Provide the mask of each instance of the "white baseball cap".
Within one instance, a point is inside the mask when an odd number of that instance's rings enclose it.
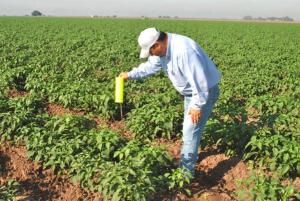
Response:
[[[149,52],[152,45],[158,40],[160,33],[157,29],[152,27],[153,28],[148,28],[142,31],[139,36],[138,38],[138,42],[141,48],[140,57],[141,58],[146,58],[148,57],[150,53]]]

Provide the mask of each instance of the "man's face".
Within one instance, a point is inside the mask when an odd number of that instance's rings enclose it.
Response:
[[[151,56],[165,56],[165,48],[163,43],[161,42],[157,42],[153,44],[149,51]]]

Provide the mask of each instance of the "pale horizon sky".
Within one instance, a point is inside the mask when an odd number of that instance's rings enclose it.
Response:
[[[300,0],[216,0],[126,0],[73,0],[0,0],[0,15],[31,15],[32,10],[38,10],[45,15],[58,16],[88,16],[92,15],[105,16],[110,16],[115,15],[119,16],[136,17],[145,16],[149,17],[168,16],[174,17],[175,16],[189,18],[217,18],[240,19],[247,15],[251,15],[253,17],[281,17],[288,16],[296,20],[300,20]]]

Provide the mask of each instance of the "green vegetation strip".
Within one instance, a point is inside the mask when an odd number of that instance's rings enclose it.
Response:
[[[171,165],[171,158],[165,150],[161,148],[143,144],[135,140],[129,141],[122,137],[117,133],[105,128],[97,128],[95,121],[83,116],[75,116],[71,115],[59,116],[49,116],[43,112],[44,100],[34,95],[29,95],[8,100],[5,96],[0,97],[1,103],[0,107],[6,109],[0,113],[0,130],[2,140],[10,140],[15,141],[24,140],[28,151],[28,156],[37,161],[43,161],[43,167],[53,169],[54,171],[69,174],[73,181],[80,182],[82,187],[87,188],[93,191],[100,191],[106,200],[112,197],[114,201],[121,198],[125,200],[145,200],[150,196],[159,192],[163,193],[170,189],[181,190],[185,190],[184,185],[190,182],[184,177],[185,173],[181,169],[177,170],[172,170]]]
[[[202,139],[202,146],[216,146],[218,150],[230,155],[242,155],[244,159],[254,163],[255,168],[270,172],[276,173],[277,177],[267,176],[272,181],[293,180],[300,176],[300,101],[300,70],[300,28],[299,24],[190,21],[105,19],[24,18],[20,17],[1,17],[0,22],[1,26],[0,35],[0,90],[4,95],[11,89],[26,91],[41,97],[44,101],[31,102],[1,99],[1,127],[3,137],[10,139],[19,139],[34,140],[29,137],[31,132],[36,132],[41,136],[49,136],[51,132],[59,132],[55,122],[65,122],[68,118],[75,122],[87,122],[91,120],[80,120],[73,117],[48,117],[36,111],[43,107],[36,107],[45,101],[58,103],[67,107],[81,108],[110,120],[116,119],[120,116],[118,106],[113,102],[114,79],[119,72],[129,70],[141,62],[138,57],[139,51],[136,40],[140,31],[147,27],[154,26],[161,30],[183,34],[195,39],[212,58],[222,72],[221,95],[213,115],[209,121]],[[126,94],[124,107],[126,128],[135,134],[135,139],[142,143],[158,137],[169,138],[180,137],[183,112],[181,99],[162,72],[151,78],[126,83],[125,90]],[[103,132],[113,135],[110,130],[100,131],[92,127],[82,129],[78,124],[80,132],[93,139]],[[48,152],[49,146],[54,146],[50,138],[40,137],[41,142],[40,149]],[[86,143],[83,137],[76,141],[77,135],[62,134],[67,141],[78,143]],[[119,150],[128,143],[122,139],[111,142],[111,146]],[[48,164],[68,168],[71,162],[58,162],[58,156]],[[116,163],[116,167],[124,162],[114,156],[109,160],[105,158],[107,164]],[[261,195],[258,188],[253,188],[253,197]],[[74,133],[73,127],[68,127],[68,132],[61,128],[60,132]],[[278,189],[273,181],[267,188]],[[44,153],[31,156],[51,157]],[[280,191],[276,191],[279,198],[281,195]],[[59,138],[53,134],[52,139]],[[28,106],[28,110],[21,109]],[[38,115],[31,115],[34,111]]]

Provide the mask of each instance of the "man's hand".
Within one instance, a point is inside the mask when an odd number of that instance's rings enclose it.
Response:
[[[202,111],[200,109],[196,109],[190,108],[188,114],[191,115],[192,123],[194,124],[198,123],[202,115]]]
[[[119,75],[119,77],[121,77],[125,80],[129,79],[128,78],[128,72],[121,72]]]

